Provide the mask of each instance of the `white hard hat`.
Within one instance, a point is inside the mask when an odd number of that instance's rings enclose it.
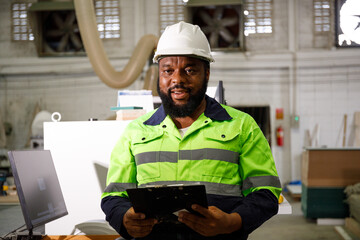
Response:
[[[215,62],[211,55],[211,51],[209,43],[205,35],[201,30],[199,26],[190,24],[182,21],[181,22],[167,27],[160,38],[158,42],[157,48],[152,62],[157,63],[162,57],[167,56],[176,55],[174,56],[183,55],[189,55],[203,59],[210,62]]]

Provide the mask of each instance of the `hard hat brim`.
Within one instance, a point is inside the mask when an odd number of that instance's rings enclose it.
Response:
[[[156,51],[154,56],[153,61],[154,63],[158,63],[160,59],[161,59],[168,56],[186,56],[198,58],[209,62],[215,62],[215,61],[212,56],[202,52],[203,51],[191,49],[182,48],[184,49],[165,49],[167,50],[163,52],[161,51]]]

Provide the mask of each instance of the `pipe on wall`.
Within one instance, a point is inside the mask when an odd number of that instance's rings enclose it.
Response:
[[[135,81],[141,73],[147,61],[152,54],[157,45],[158,37],[151,34],[145,35],[139,40],[129,61],[122,71],[117,72],[110,63],[97,30],[97,25],[95,16],[95,12],[92,0],[74,0],[75,11],[83,43],[90,62],[95,72],[104,83],[110,87],[118,89],[127,87]],[[153,89],[154,87],[147,82],[153,79],[152,77],[146,77],[144,86],[148,89]],[[149,72],[154,73],[153,68]]]
[[[143,88],[148,90],[152,90],[152,93],[154,96],[158,96],[157,89],[157,82],[159,74],[158,73],[158,65],[152,64],[149,68],[146,73],[145,79],[144,86]]]

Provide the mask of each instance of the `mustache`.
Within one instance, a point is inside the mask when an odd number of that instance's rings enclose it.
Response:
[[[191,90],[191,89],[186,87],[182,84],[177,84],[173,86],[168,89],[169,94],[172,90],[177,89],[183,89],[188,91],[189,93]]]

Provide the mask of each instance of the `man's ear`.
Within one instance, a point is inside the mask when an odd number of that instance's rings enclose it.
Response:
[[[206,68],[205,72],[205,76],[207,83],[209,81],[210,73],[210,68],[208,68],[210,67]]]

